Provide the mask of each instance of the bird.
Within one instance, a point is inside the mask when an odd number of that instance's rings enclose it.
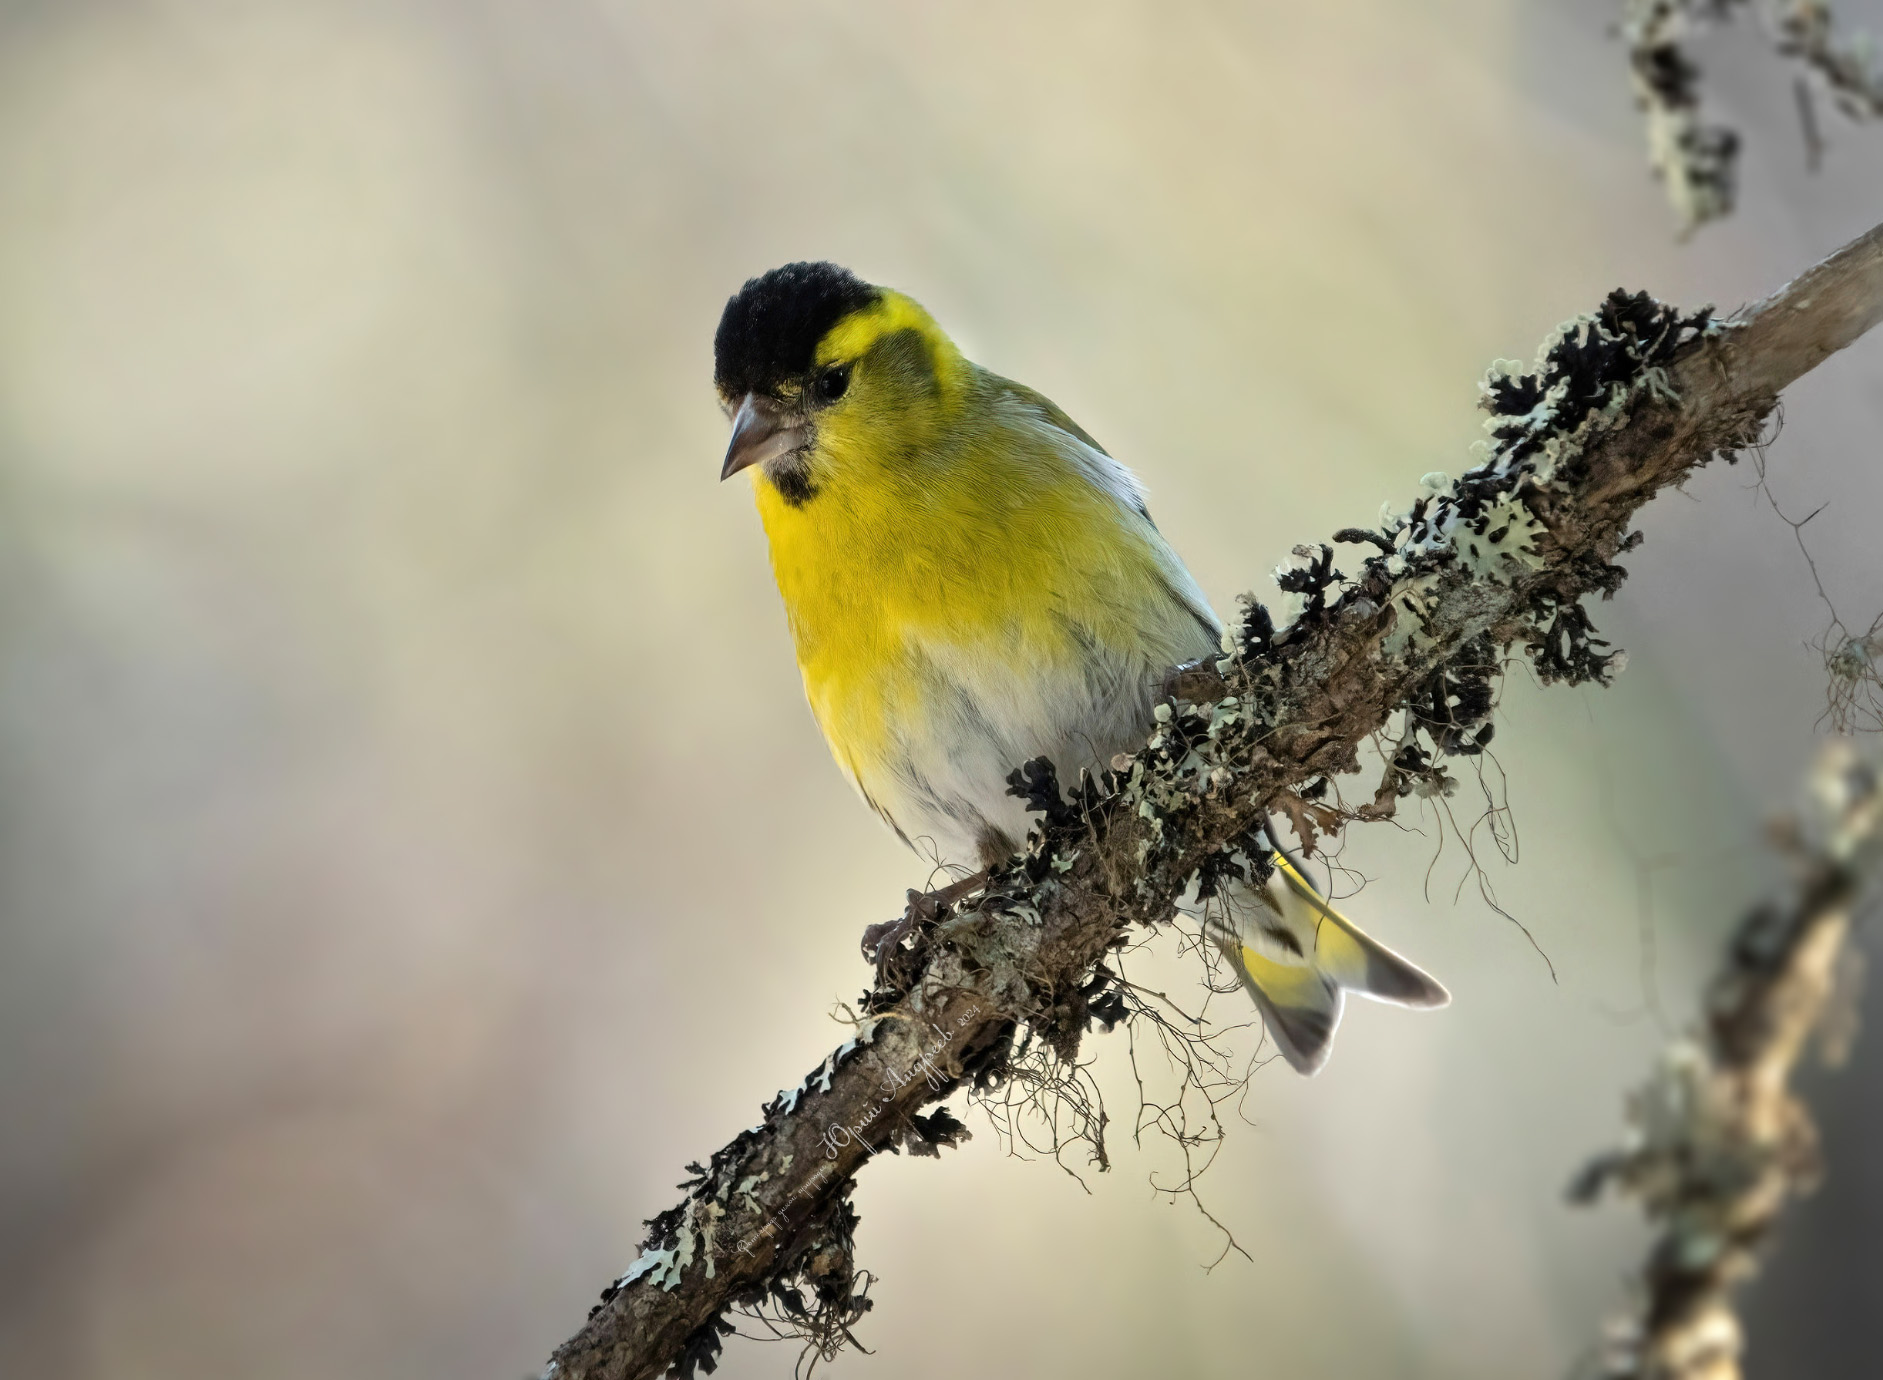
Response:
[[[1045,756],[1067,780],[1141,747],[1153,728],[1158,691],[1172,667],[1220,654],[1222,627],[1194,578],[1152,521],[1140,481],[1049,398],[971,362],[917,301],[828,262],[794,262],[749,279],[726,303],[714,339],[714,385],[732,429],[720,480],[748,474],[810,707],[836,762],[865,801],[904,842],[941,866],[993,868],[1013,856],[1027,840],[1028,805],[1008,790],[1009,775],[1024,762]],[[1206,930],[1239,977],[1285,1061],[1304,1074],[1323,1067],[1348,991],[1409,1007],[1440,1007],[1450,999],[1441,984],[1338,913],[1265,832],[1269,865],[1207,907]]]

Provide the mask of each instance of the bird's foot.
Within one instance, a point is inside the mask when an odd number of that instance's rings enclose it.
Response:
[[[1214,658],[1204,658],[1184,663],[1168,671],[1159,685],[1158,696],[1159,701],[1170,699],[1200,705],[1210,704],[1222,698],[1227,692],[1227,684],[1222,675],[1216,671]]]
[[[861,946],[864,957],[877,966],[879,977],[883,975],[889,958],[908,936],[923,924],[933,922],[953,903],[985,885],[991,869],[983,869],[947,886],[928,892],[908,891],[905,912],[895,920],[871,925],[863,933]]]

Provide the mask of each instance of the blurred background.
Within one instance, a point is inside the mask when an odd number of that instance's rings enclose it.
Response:
[[[718,310],[745,277],[796,257],[830,257],[924,300],[974,357],[1051,395],[1147,480],[1155,515],[1222,611],[1302,542],[1408,501],[1422,472],[1465,468],[1479,374],[1620,285],[1729,308],[1764,293],[1883,216],[1883,135],[1825,115],[1829,160],[1808,174],[1788,72],[1746,25],[1701,45],[1715,102],[1747,134],[1742,211],[1684,246],[1648,172],[1609,4],[1568,0],[700,5],[575,0],[0,0],[0,1374],[97,1380],[523,1376],[574,1328],[682,1174],[839,1038],[826,1010],[863,984],[856,940],[923,872],[849,793],[806,711],[749,493],[716,481],[725,435],[709,382]],[[1006,1157],[981,1118],[962,1153],[872,1166],[857,1195],[878,1307],[833,1375],[1561,1377],[1587,1355],[1645,1240],[1630,1208],[1566,1209],[1571,1172],[1620,1134],[1623,1096],[1692,1005],[1720,934],[1771,878],[1759,821],[1791,800],[1822,708],[1821,607],[1801,555],[1740,464],[1655,503],[1626,588],[1597,621],[1632,660],[1609,693],[1508,684],[1497,743],[1523,856],[1509,868],[1478,840],[1499,899],[1536,941],[1486,906],[1436,815],[1352,832],[1356,917],[1448,982],[1456,1004],[1434,1017],[1360,1004],[1321,1078],[1261,1071],[1203,1192],[1254,1257],[1206,1270],[1221,1241],[1194,1209],[1152,1190],[1171,1154],[1119,1135],[1106,1177]],[[1883,1334],[1883,1049],[1874,1018],[1850,1070],[1817,1086],[1831,1177],[1789,1224],[1750,1303],[1753,1375],[1866,1376]],[[1882,608],[1883,340],[1869,339],[1792,390],[1773,488],[1807,533],[1827,590],[1857,627]],[[1121,1037],[1092,1039],[1119,1128],[1133,1108]],[[786,1376],[795,1348],[734,1342],[723,1375]],[[1883,30],[1883,2],[1851,2],[1842,17]]]

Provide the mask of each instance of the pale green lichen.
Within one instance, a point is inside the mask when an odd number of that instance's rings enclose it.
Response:
[[[686,1201],[677,1227],[674,1245],[664,1248],[648,1248],[616,1282],[615,1288],[623,1288],[645,1275],[653,1285],[665,1291],[674,1290],[697,1254],[704,1254],[706,1278],[714,1278],[715,1266],[712,1251],[718,1223],[726,1211],[721,1203],[691,1195]]]

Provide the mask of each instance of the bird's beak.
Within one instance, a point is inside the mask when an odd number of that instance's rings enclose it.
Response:
[[[783,456],[801,447],[806,439],[806,431],[802,423],[772,399],[753,393],[746,393],[734,414],[732,434],[721,473],[721,480],[754,465],[760,465]]]

